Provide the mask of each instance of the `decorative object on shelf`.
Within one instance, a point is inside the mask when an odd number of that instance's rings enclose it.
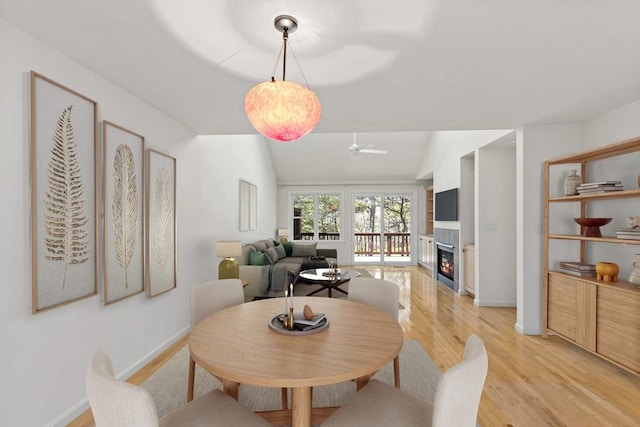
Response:
[[[582,235],[586,237],[602,237],[599,227],[607,224],[611,222],[612,218],[574,218],[575,222],[583,227]]]
[[[637,178],[637,182],[639,189],[640,187],[640,173],[639,171]]]
[[[577,193],[581,195],[588,194],[593,194],[609,192],[616,191],[623,191],[624,187],[621,181],[600,181],[598,182],[593,182],[582,184],[577,187]]]
[[[577,276],[586,277],[596,277],[595,264],[582,263],[578,262],[567,261],[563,261],[559,263],[559,268],[561,272]]]
[[[276,81],[273,75],[269,81],[258,84],[248,91],[245,100],[245,112],[253,127],[262,135],[273,140],[284,142],[295,141],[305,136],[318,124],[322,111],[320,101],[314,92],[306,86],[295,83],[285,81],[287,49],[289,33],[293,33],[298,27],[297,19],[288,15],[280,15],[275,18],[274,25],[277,30],[283,33],[283,64],[282,81]]]
[[[640,216],[636,217],[630,217],[632,216],[628,217],[627,216],[626,220],[628,227],[632,229],[640,229]]]
[[[610,262],[597,262],[596,265],[597,280],[602,280],[606,282],[617,282],[617,278],[619,271],[619,267],[616,263]]]
[[[636,258],[632,265],[634,267],[628,279],[629,282],[640,284],[640,253],[639,253],[635,255]]]
[[[570,173],[565,177],[564,184],[564,190],[565,196],[577,195],[578,191],[577,190],[578,186],[582,184],[582,180],[580,175],[577,175],[577,169],[572,169]]]
[[[287,228],[279,228],[277,231],[278,237],[280,242],[286,242],[288,241],[289,229]]]
[[[216,241],[216,256],[225,258],[219,263],[219,279],[235,278],[239,278],[239,263],[233,258],[242,254],[241,241]]]

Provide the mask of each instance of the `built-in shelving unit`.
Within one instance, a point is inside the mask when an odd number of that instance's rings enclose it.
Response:
[[[550,240],[571,240],[580,242],[576,256],[581,262],[585,262],[590,244],[619,244],[640,246],[640,240],[622,239],[610,236],[596,237],[586,237],[581,235],[559,234],[550,234],[550,205],[556,203],[579,203],[581,217],[586,217],[589,202],[604,200],[612,204],[622,199],[637,198],[640,202],[640,188],[614,192],[569,196],[550,196],[550,169],[555,165],[577,164],[581,165],[581,175],[586,180],[589,162],[640,152],[640,137],[545,162],[544,185],[543,304],[543,335],[555,334],[635,374],[640,374],[640,303],[640,285],[618,278],[618,282],[606,282],[589,277],[575,276],[550,268],[553,263],[559,261],[550,249]]]
[[[426,189],[426,235],[433,235],[434,221],[434,191],[433,186],[427,186]]]

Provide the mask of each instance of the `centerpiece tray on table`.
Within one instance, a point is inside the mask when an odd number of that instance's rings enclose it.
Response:
[[[307,320],[304,315],[302,310],[294,310],[294,329],[292,330],[287,329],[284,325],[285,314],[283,313],[277,315],[272,318],[269,323],[269,327],[276,332],[287,335],[305,335],[314,334],[322,331],[329,326],[329,319],[322,313],[314,314],[312,318]]]

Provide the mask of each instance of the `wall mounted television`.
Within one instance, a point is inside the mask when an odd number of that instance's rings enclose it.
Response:
[[[447,190],[435,194],[435,220],[440,221],[458,221],[458,188]]]

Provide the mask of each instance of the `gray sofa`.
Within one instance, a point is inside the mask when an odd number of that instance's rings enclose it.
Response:
[[[238,258],[239,268],[239,278],[249,280],[249,284],[245,289],[245,300],[249,301],[257,297],[268,297],[281,296],[290,283],[297,284],[299,272],[306,269],[327,267],[330,261],[337,262],[337,249],[318,249],[315,242],[291,242],[281,243],[275,242],[270,238],[252,243],[244,244],[242,250],[242,255]]]

